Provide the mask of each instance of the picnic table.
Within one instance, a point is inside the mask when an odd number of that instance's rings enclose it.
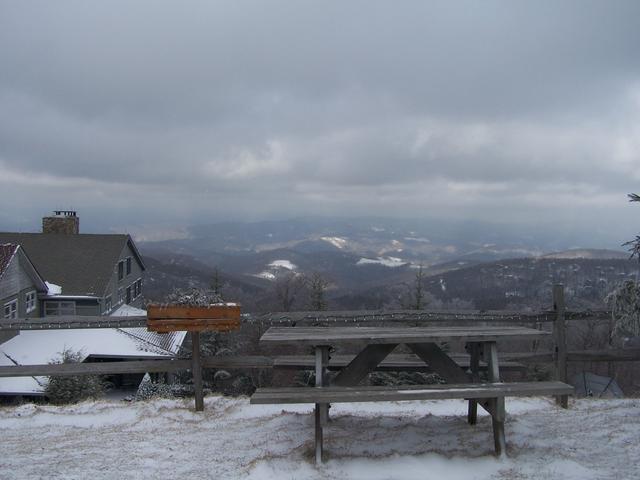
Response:
[[[259,340],[264,345],[309,346],[313,348],[315,359],[315,387],[259,388],[250,399],[252,404],[279,403],[315,403],[315,459],[320,464],[323,456],[323,427],[328,423],[328,403],[458,398],[469,399],[468,422],[475,425],[477,419],[477,406],[481,405],[491,414],[495,450],[498,455],[504,453],[506,448],[504,427],[505,415],[504,396],[555,395],[570,395],[574,388],[562,382],[529,382],[501,383],[497,342],[504,340],[540,340],[550,334],[536,329],[513,326],[465,326],[411,327],[395,326],[391,327],[271,327]],[[427,385],[366,387],[357,385],[370,373],[397,347],[402,344],[445,380],[446,384]],[[351,347],[360,351],[331,381],[328,374],[332,350],[338,347]],[[463,341],[470,356],[469,369],[464,369],[438,343]],[[480,361],[486,362],[488,382],[480,382]]]

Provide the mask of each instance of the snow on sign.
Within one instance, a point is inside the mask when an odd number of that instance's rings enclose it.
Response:
[[[163,333],[175,331],[189,331],[193,332],[208,331],[228,331],[238,329],[240,325],[240,305],[233,303],[222,303],[206,306],[170,305],[148,305],[147,310],[147,330]]]

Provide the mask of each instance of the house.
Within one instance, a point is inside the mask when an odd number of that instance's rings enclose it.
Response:
[[[125,234],[79,234],[79,219],[74,211],[56,211],[53,216],[43,218],[43,233],[0,233],[0,305],[4,307],[4,318],[19,318],[61,315],[78,315],[87,316],[110,315],[117,316],[144,315],[142,293],[145,265],[131,237]],[[180,351],[187,332],[174,332],[167,334],[151,333],[145,328],[111,328],[99,329],[27,330],[0,338],[0,366],[45,364],[59,359],[62,351],[69,349],[79,353],[82,362],[135,360],[174,357]],[[0,377],[0,396],[42,396],[47,383],[46,377]],[[136,387],[140,382],[143,374],[114,375],[109,379],[119,388]]]
[[[126,234],[79,234],[79,219],[74,211],[56,211],[53,216],[43,218],[43,233],[14,233],[0,232],[0,244],[18,245],[26,253],[41,276],[49,284],[49,291],[42,292],[38,299],[40,316],[66,315],[78,315],[85,316],[108,315],[122,305],[143,306],[142,294],[145,265],[131,237]]]
[[[9,243],[4,244],[0,243],[0,306],[2,310],[2,318],[7,319],[33,317],[40,317],[40,304],[38,297],[47,294],[48,290],[44,281],[24,250],[20,245]],[[0,332],[0,343],[12,338],[17,332],[5,332]]]

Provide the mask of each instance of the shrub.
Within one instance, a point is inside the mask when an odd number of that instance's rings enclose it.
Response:
[[[44,392],[51,403],[58,404],[68,404],[75,403],[90,398],[96,398],[100,396],[104,393],[106,386],[100,377],[96,375],[74,375],[70,376],[50,376]],[[82,363],[82,352],[75,352],[70,349],[66,349],[59,353],[60,357],[50,362],[52,364]]]

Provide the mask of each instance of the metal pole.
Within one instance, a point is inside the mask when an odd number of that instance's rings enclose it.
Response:
[[[554,323],[555,357],[556,363],[556,380],[567,383],[567,354],[566,331],[565,306],[564,286],[560,284],[553,285],[553,305],[556,316]],[[568,395],[556,396],[556,402],[564,408],[568,408]]]

